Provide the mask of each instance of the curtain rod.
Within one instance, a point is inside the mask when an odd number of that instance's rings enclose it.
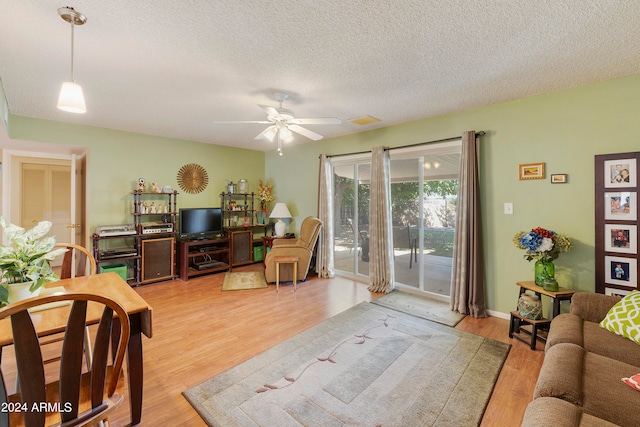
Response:
[[[442,139],[423,142],[395,147],[384,148],[386,150],[399,149],[413,147],[430,144],[448,142],[457,140],[461,138],[461,136],[456,136],[458,137],[453,137]],[[336,157],[354,155],[370,153],[372,151],[370,150],[365,151],[346,153],[334,155],[326,155],[327,158]],[[476,137],[486,135],[486,131],[479,131],[475,133]]]

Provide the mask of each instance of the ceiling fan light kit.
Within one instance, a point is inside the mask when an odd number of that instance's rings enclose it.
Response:
[[[274,98],[279,103],[279,107],[275,107],[257,104],[257,105],[267,113],[267,121],[217,121],[213,123],[221,124],[238,123],[271,124],[254,138],[257,140],[266,139],[271,142],[277,139],[277,148],[279,155],[283,156],[282,149],[283,142],[290,142],[294,140],[294,132],[315,141],[322,139],[323,136],[299,125],[306,124],[340,124],[343,122],[338,118],[333,117],[321,118],[301,118],[297,119],[292,111],[282,107],[283,102],[289,98],[289,95],[284,93],[275,93]]]
[[[82,25],[86,23],[87,19],[84,15],[78,12],[73,7],[63,7],[58,9],[58,13],[62,19],[71,24],[71,81],[64,82],[61,89],[57,105],[57,108],[64,111],[75,113],[86,113],[86,105],[84,99],[82,87],[76,83],[74,76],[74,29],[76,25]]]

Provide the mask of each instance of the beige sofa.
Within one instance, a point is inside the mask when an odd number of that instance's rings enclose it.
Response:
[[[578,292],[572,297],[570,312],[556,317],[552,320],[545,351],[545,358],[534,390],[533,401],[527,406],[522,425],[528,427],[551,426],[555,427],[574,426],[640,426],[640,392],[623,383],[622,379],[640,373],[640,346],[632,341],[601,328],[599,324],[612,306],[619,301],[619,297],[583,292]]]

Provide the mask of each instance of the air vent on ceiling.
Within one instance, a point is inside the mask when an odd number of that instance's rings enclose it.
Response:
[[[365,125],[381,121],[381,120],[375,117],[369,115],[365,115],[365,116],[358,117],[351,119],[349,119],[349,122],[359,125]]]

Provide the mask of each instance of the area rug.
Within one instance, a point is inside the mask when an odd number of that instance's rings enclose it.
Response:
[[[510,346],[506,344],[461,331],[414,316],[369,303],[363,302],[182,393],[209,426],[302,426],[306,427],[357,426],[474,426],[479,424]]]
[[[465,315],[452,311],[448,302],[439,301],[428,297],[395,290],[372,303],[410,314],[453,327],[463,319]]]
[[[227,272],[225,276],[222,288],[222,291],[239,290],[254,289],[267,288],[268,286],[264,276],[264,273],[260,271],[254,271],[250,272]]]

